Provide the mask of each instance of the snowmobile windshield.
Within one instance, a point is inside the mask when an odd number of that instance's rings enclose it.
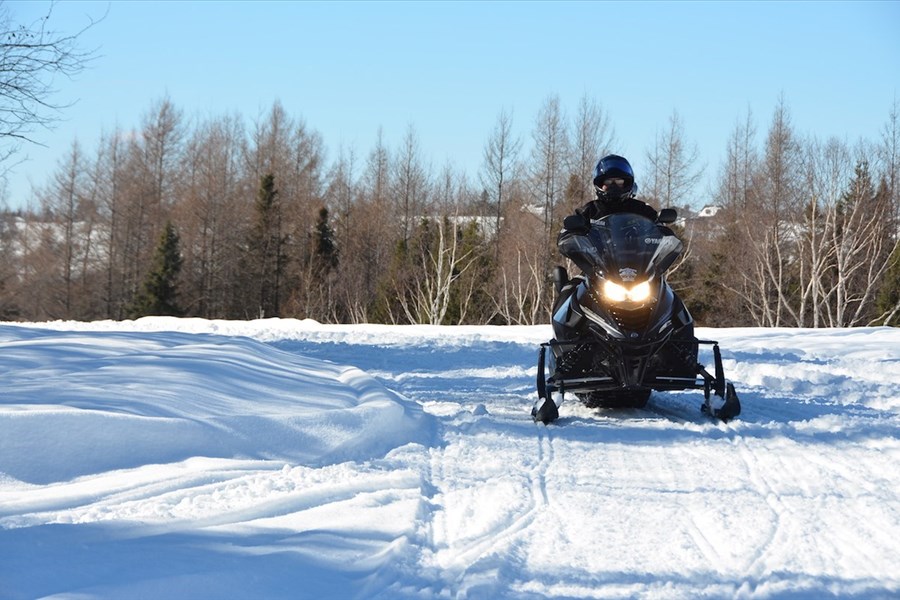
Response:
[[[606,216],[593,222],[587,235],[573,236],[561,242],[560,251],[574,262],[587,274],[622,281],[644,280],[663,273],[675,260],[683,247],[682,243],[667,229],[642,216],[628,213],[620,213]]]

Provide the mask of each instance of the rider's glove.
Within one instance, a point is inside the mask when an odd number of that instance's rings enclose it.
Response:
[[[563,225],[565,230],[574,234],[584,235],[588,233],[590,229],[590,221],[583,215],[580,212],[576,211],[576,213],[565,218]]]

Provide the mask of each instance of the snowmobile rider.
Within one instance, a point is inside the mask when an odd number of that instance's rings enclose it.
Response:
[[[610,214],[621,213],[632,213],[644,216],[654,221],[658,218],[657,211],[647,204],[636,199],[637,189],[632,168],[628,161],[622,156],[611,154],[600,159],[596,166],[593,182],[597,198],[576,210],[574,215],[565,220],[564,227],[572,233],[579,233],[578,229],[583,229],[585,233],[590,225],[590,220],[595,220]],[[578,219],[575,215],[583,217]]]
[[[563,229],[556,240],[561,249],[564,240],[573,236],[585,235],[590,231],[591,221],[611,214],[622,213],[638,214],[656,222],[659,216],[655,208],[635,198],[638,188],[634,181],[634,174],[630,163],[622,156],[611,154],[600,159],[596,166],[593,182],[597,198],[575,210],[575,214],[566,217],[563,224]],[[561,267],[556,267],[553,274],[556,290],[561,294],[556,302],[557,306],[562,301],[564,288],[570,289],[576,284],[570,281],[566,270]]]

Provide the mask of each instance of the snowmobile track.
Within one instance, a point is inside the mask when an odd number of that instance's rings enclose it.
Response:
[[[789,510],[780,499],[777,491],[765,475],[765,469],[761,466],[759,458],[742,437],[736,436],[734,440],[735,449],[742,462],[749,480],[769,507],[772,513],[772,519],[769,523],[769,531],[764,542],[757,549],[755,555],[749,559],[744,571],[755,577],[761,577],[764,573],[768,553],[774,546],[788,542],[785,537],[783,532],[786,514]]]
[[[555,458],[551,434],[547,431],[541,432],[542,427],[538,427],[537,463],[531,470],[529,475],[530,491],[530,500],[527,510],[494,531],[490,537],[478,543],[473,544],[459,555],[465,562],[473,566],[479,561],[501,549],[505,552],[514,542],[532,523],[537,515],[550,504],[547,488],[547,473]]]

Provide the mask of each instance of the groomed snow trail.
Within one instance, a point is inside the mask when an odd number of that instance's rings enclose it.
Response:
[[[549,336],[549,328],[331,326],[289,321],[239,323],[157,319],[128,324],[47,324],[20,334],[4,330],[0,345],[6,358],[0,416],[0,598],[76,597],[81,598],[745,598],[897,597],[900,585],[900,331],[888,329],[824,330],[705,330],[699,336],[720,340],[727,374],[740,393],[744,413],[730,424],[715,423],[699,413],[700,392],[654,394],[645,410],[595,410],[567,401],[556,424],[536,425],[530,419],[538,344]]]
[[[890,330],[807,331],[789,330],[708,331],[723,344],[726,373],[738,384],[745,412],[729,425],[711,421],[699,412],[700,392],[654,394],[646,410],[593,410],[571,401],[563,405],[560,421],[547,427],[531,423],[527,415],[533,398],[535,343],[488,340],[455,346],[445,338],[367,352],[345,342],[304,345],[302,352],[344,358],[424,405],[443,425],[443,445],[430,449],[431,461],[423,477],[431,486],[430,537],[419,562],[427,576],[420,584],[432,592],[457,597],[655,598],[821,596],[891,597],[900,590],[900,479],[896,465],[900,464],[900,386],[898,333]]]

